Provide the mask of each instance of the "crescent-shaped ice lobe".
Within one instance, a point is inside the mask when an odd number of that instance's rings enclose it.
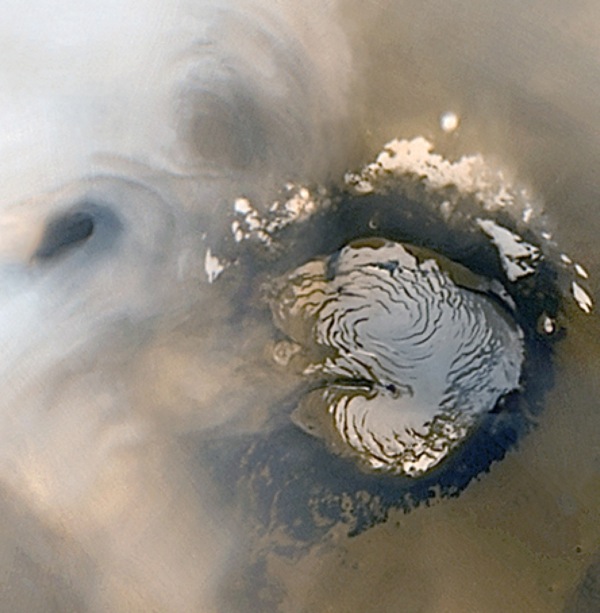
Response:
[[[428,251],[381,239],[353,242],[331,256],[313,260],[274,282],[270,302],[275,324],[302,348],[302,374],[318,384],[301,402],[293,417],[298,426],[321,438],[337,453],[352,456],[367,469],[417,476],[435,467],[470,434],[481,415],[492,410],[503,395],[518,388],[523,358],[523,334],[506,310],[485,292],[484,279],[479,287],[469,271]],[[470,283],[459,284],[464,276]]]

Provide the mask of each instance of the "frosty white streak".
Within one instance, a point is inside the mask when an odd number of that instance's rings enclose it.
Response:
[[[502,396],[518,387],[523,356],[522,332],[501,306],[485,294],[485,284],[460,266],[438,258],[426,251],[379,239],[351,243],[330,257],[313,260],[274,282],[270,302],[275,324],[303,348],[302,373],[318,381],[317,388],[307,394],[293,416],[298,426],[323,439],[337,453],[353,456],[368,469],[418,476],[435,467],[470,434],[480,415],[491,410]]]

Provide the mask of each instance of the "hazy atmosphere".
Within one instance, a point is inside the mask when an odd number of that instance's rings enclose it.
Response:
[[[96,6],[83,0],[2,0],[0,87],[0,282],[0,610],[20,612],[314,612],[595,612],[600,606],[599,324],[596,309],[600,263],[600,7],[594,2],[403,1],[111,0]]]

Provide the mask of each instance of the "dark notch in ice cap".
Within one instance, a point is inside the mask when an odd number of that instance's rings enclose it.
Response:
[[[62,257],[85,245],[95,251],[102,251],[111,247],[123,229],[123,225],[113,210],[108,206],[85,201],[51,219],[46,226],[39,245],[34,254],[34,259],[40,261],[51,261]]]

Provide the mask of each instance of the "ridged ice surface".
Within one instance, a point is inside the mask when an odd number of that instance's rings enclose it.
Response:
[[[287,345],[295,347],[288,367],[296,366],[314,384],[293,415],[296,423],[311,434],[323,438],[334,452],[355,457],[365,468],[417,476],[433,468],[469,435],[481,415],[493,409],[502,396],[518,387],[523,357],[522,333],[503,306],[486,294],[487,284],[458,265],[437,257],[431,252],[379,239],[351,243],[332,255],[309,262],[275,281],[270,289],[270,305],[276,325],[288,336]]]

